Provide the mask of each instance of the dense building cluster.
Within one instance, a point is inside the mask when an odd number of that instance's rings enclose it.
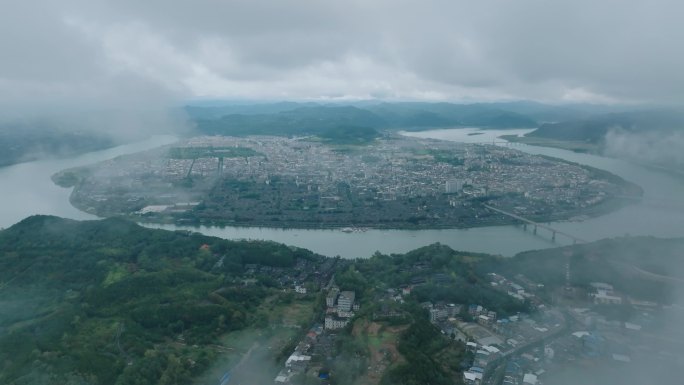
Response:
[[[372,145],[345,150],[313,141],[275,137],[198,137],[188,141],[184,146],[221,148],[240,147],[253,149],[256,153],[250,157],[225,158],[220,163],[217,157],[197,159],[170,160],[161,174],[170,179],[181,179],[190,176],[203,177],[218,174],[225,178],[257,181],[268,185],[274,177],[293,178],[296,184],[306,186],[307,191],[315,191],[323,199],[335,200],[340,184],[348,185],[359,196],[374,200],[390,200],[441,195],[445,193],[473,196],[516,194],[524,194],[526,198],[554,203],[563,201],[583,205],[598,203],[610,190],[610,183],[593,179],[590,171],[577,165],[528,154],[505,147],[447,142],[434,140],[399,137],[385,138]],[[586,197],[582,202],[574,202],[580,197]]]

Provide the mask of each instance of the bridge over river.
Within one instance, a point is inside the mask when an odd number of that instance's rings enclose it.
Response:
[[[587,241],[565,232],[544,224],[539,223],[518,215],[507,211],[484,204],[483,206],[490,210],[494,211],[500,214],[511,217],[522,222],[526,228],[528,224],[534,226],[533,231],[536,235],[538,227],[549,231],[552,233],[552,240],[556,240],[556,235],[561,235],[566,237],[573,241],[573,243],[586,243]]]

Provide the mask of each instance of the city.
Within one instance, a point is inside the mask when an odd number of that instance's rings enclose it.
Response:
[[[580,219],[601,214],[631,202],[642,194],[639,188],[613,175],[591,168],[498,146],[455,143],[388,135],[366,146],[335,146],[322,143],[315,138],[249,137],[195,137],[169,149],[114,159],[85,169],[67,170],[56,175],[55,181],[75,185],[71,201],[82,210],[100,215],[125,215],[142,217],[142,221],[172,221],[179,224],[227,224],[275,227],[400,228],[424,228],[469,227],[517,223],[512,219],[489,210],[482,203],[542,222],[564,219]]]

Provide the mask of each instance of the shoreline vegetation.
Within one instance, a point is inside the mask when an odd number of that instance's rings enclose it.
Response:
[[[176,218],[172,216],[153,216],[119,215],[115,216],[135,221],[141,224],[151,225],[155,224],[164,225],[171,225],[197,228],[202,226],[223,228],[227,227],[246,228],[256,228],[290,230],[334,230],[346,232],[364,232],[370,230],[434,230],[469,229],[498,226],[522,225],[522,221],[505,216],[492,213],[495,217],[489,222],[482,222],[470,225],[466,224],[448,225],[413,225],[409,223],[377,223],[373,224],[341,223],[334,224],[326,223],[289,222],[279,221],[265,221],[261,222],[253,220],[242,221],[230,220],[223,221],[219,220],[200,220],[194,221],[190,219]],[[641,197],[636,196],[632,198],[615,198],[597,205],[590,210],[574,213],[574,215],[563,215],[540,218],[527,218],[539,224],[547,224],[553,222],[567,222],[580,221],[605,215],[620,209],[641,199]],[[72,202],[72,205],[80,210],[85,211]],[[349,228],[353,231],[345,231]]]

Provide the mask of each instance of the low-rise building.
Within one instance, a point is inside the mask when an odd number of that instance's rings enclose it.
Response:
[[[592,295],[594,300],[595,305],[596,304],[610,304],[617,305],[622,304],[622,298],[620,297],[608,294],[606,292],[600,291],[597,293]]]
[[[326,316],[324,325],[326,330],[334,330],[344,328],[349,323],[349,319],[345,319],[331,316]]]
[[[303,286],[299,285],[295,285],[295,292],[301,294],[305,294],[307,293],[307,289]]]
[[[447,309],[443,307],[433,307],[433,308],[429,310],[430,320],[430,321],[434,323],[435,322],[445,320],[448,316],[449,314]]]
[[[350,311],[346,311],[340,310],[338,308],[337,313],[338,317],[343,318],[350,318],[354,316],[354,312]]]

